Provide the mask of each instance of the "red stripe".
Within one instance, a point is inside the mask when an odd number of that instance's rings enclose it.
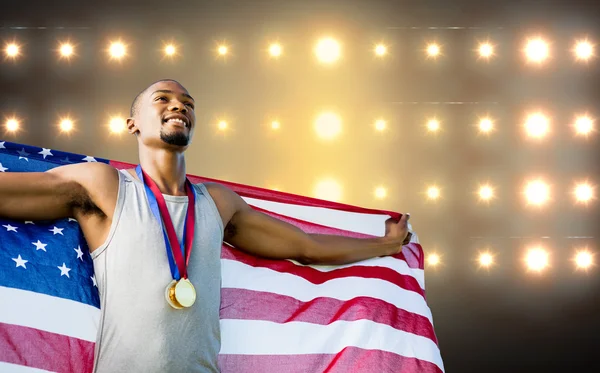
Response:
[[[389,215],[395,219],[399,219],[401,215],[396,212],[363,208],[355,206],[307,197],[297,195],[288,193],[273,191],[268,189],[203,177],[188,175],[188,178],[194,183],[198,183],[215,182],[226,186],[242,196],[247,197],[277,202],[306,206],[320,207],[351,212],[382,215]],[[110,160],[109,164],[118,169],[122,169],[135,168],[137,165]]]
[[[326,297],[317,298],[308,302],[304,302],[288,296],[265,292],[261,292],[244,289],[222,288],[221,293],[221,302],[220,319],[260,320],[282,323],[298,321],[322,325],[327,325],[338,320],[353,321],[366,319],[379,323],[388,325],[396,329],[428,338],[432,340],[437,344],[437,339],[432,325],[427,317],[406,311],[382,300],[368,297],[359,297],[344,301]]]
[[[93,365],[95,343],[32,328],[10,324],[0,323],[0,361],[25,366],[57,372],[91,372]]]
[[[352,277],[380,279],[391,283],[403,289],[415,292],[425,297],[425,292],[414,277],[407,275],[401,274],[392,269],[385,267],[356,265],[323,272],[309,266],[301,266],[286,260],[272,260],[253,256],[236,249],[223,245],[220,258],[238,261],[253,267],[258,267],[267,268],[280,273],[286,273],[298,276],[314,284],[321,284],[334,279]]]
[[[277,355],[238,355],[231,354],[218,356],[221,373],[254,373],[258,372],[265,373],[301,373],[312,372],[337,373],[442,373],[441,369],[432,363],[414,358],[406,357],[392,353],[379,350],[368,350],[352,347],[348,347],[336,354]]]

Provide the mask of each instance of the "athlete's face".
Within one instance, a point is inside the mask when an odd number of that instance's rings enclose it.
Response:
[[[156,83],[148,88],[141,99],[137,115],[134,119],[134,123],[138,130],[138,134],[144,143],[150,145],[157,142],[184,149],[190,144],[195,127],[194,101],[185,88],[175,82],[166,81]]]

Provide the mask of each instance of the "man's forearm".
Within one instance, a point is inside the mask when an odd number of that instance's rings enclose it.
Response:
[[[306,261],[311,264],[346,264],[368,259],[374,257],[392,255],[401,251],[402,247],[402,240],[393,238],[383,237],[370,238],[366,239],[354,238],[332,235],[327,235],[311,234],[310,236],[316,243],[315,247],[310,250],[307,254]]]

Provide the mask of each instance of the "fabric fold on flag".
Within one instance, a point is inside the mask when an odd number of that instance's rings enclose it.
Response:
[[[398,255],[376,258],[342,266],[304,265],[291,260],[270,260],[249,255],[226,244],[222,246],[221,333],[220,370],[225,373],[335,372],[394,373],[445,372],[425,291],[423,250],[414,231],[411,241]],[[100,315],[98,291],[87,244],[75,219],[29,222],[0,219],[0,322],[0,372],[90,372],[93,366],[94,343]],[[400,218],[398,212],[369,209],[202,177],[188,175],[193,183],[218,182],[234,190],[253,208],[294,225],[308,233],[338,235],[361,238],[383,236],[387,218]],[[102,161],[119,169],[135,167],[131,164],[94,157],[0,141],[0,172],[42,172],[65,164]]]

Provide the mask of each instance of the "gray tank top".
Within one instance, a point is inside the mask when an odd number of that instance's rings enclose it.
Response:
[[[172,309],[165,300],[165,289],[172,279],[169,267],[161,225],[154,216],[148,204],[143,184],[123,169],[119,174],[119,191],[112,225],[105,243],[92,253],[96,278],[101,300],[101,316],[96,345],[94,371],[98,373],[135,372],[218,372],[217,359],[220,347],[219,313],[221,276],[220,257],[223,234],[223,224],[215,204],[203,184],[194,185],[197,196],[195,206],[196,219],[194,245],[188,268],[188,275],[197,292],[196,302],[191,308],[179,310]],[[186,196],[165,196],[168,209],[180,240],[183,235],[183,227],[188,201]]]

